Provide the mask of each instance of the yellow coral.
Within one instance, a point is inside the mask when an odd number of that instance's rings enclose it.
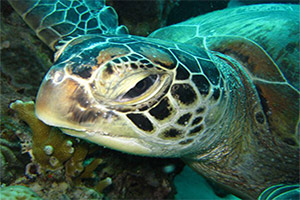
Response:
[[[64,134],[57,128],[48,126],[41,121],[35,116],[34,109],[34,102],[23,102],[18,100],[10,105],[10,109],[11,108],[17,112],[19,117],[29,125],[33,133],[32,138],[32,151],[33,159],[37,162],[44,168],[53,170],[62,167],[64,163],[71,158],[74,153],[74,138],[71,137]],[[51,148],[53,152],[49,152]]]
[[[103,162],[103,160],[99,158],[97,158],[93,160],[90,164],[86,166],[83,172],[80,176],[80,178],[93,178],[94,176],[93,171],[94,173],[94,171],[98,166],[99,165]]]
[[[102,193],[103,193],[103,190],[112,184],[112,179],[109,177],[108,177],[104,179],[98,182],[98,183],[94,188],[97,192]]]
[[[74,153],[73,157],[69,160],[67,162],[65,166],[66,168],[66,175],[69,177],[76,177],[84,170],[83,163],[84,160],[88,152],[88,150],[86,146],[84,145],[79,145]]]

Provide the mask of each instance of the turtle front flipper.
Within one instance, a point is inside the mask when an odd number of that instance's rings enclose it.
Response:
[[[118,26],[118,18],[117,14],[113,8],[109,6],[105,6],[105,0],[92,1],[84,0],[81,1],[77,0],[70,1],[58,0],[50,0],[46,1],[36,0],[30,0],[22,1],[8,0],[12,6],[22,17],[31,28],[36,32],[37,36],[53,50],[55,50],[55,46],[59,40],[68,40],[65,36],[75,37],[79,35],[93,34],[110,33],[114,34],[117,33],[127,33],[127,30],[125,26]]]

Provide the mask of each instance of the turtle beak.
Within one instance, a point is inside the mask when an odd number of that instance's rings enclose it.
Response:
[[[77,130],[81,130],[80,126],[74,127],[74,124],[69,124],[67,117],[70,117],[70,110],[74,102],[74,93],[78,93],[80,86],[75,80],[66,77],[63,67],[57,67],[53,66],[45,77],[39,89],[36,100],[35,112],[37,117],[42,121],[47,124],[52,126],[69,127],[73,127],[77,129]]]

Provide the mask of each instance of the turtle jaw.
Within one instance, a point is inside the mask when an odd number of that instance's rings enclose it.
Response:
[[[81,138],[100,145],[114,150],[118,150],[119,151],[142,156],[153,156],[153,152],[149,147],[148,149],[148,145],[138,138],[121,136],[109,134],[109,133],[99,131],[97,132],[78,131],[70,129],[62,128],[61,129],[62,131],[67,134],[73,136]]]

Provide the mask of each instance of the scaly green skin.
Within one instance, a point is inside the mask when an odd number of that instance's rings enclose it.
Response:
[[[103,35],[87,34],[68,40],[57,52],[54,65],[47,74],[39,90],[36,105],[36,116],[47,124],[59,127],[67,134],[83,138],[108,147],[133,154],[164,157],[181,157],[194,169],[208,178],[230,189],[236,194],[246,198],[257,198],[265,188],[280,183],[292,183],[299,182],[299,152],[297,134],[299,106],[298,102],[299,92],[293,81],[288,79],[296,68],[293,64],[287,71],[282,70],[284,61],[289,60],[294,63],[295,57],[273,51],[269,46],[274,44],[274,35],[268,35],[264,38],[253,30],[267,31],[270,27],[266,25],[275,14],[297,13],[297,9],[287,6],[274,5],[264,6],[259,5],[215,12],[179,25],[164,29],[153,34],[157,39],[145,38],[126,35]],[[235,29],[243,29],[243,23],[236,24],[226,20],[231,17],[240,17],[250,25],[246,32],[230,32]],[[291,36],[298,27],[285,26]],[[216,21],[220,24],[229,24],[218,29],[213,26]],[[283,46],[291,47],[289,39]],[[292,18],[292,22],[299,26],[299,23]],[[299,38],[291,38],[297,43]],[[287,24],[290,19],[283,19]],[[282,103],[283,99],[289,106]],[[264,50],[270,50],[270,55]],[[283,31],[279,29],[274,32]]]

